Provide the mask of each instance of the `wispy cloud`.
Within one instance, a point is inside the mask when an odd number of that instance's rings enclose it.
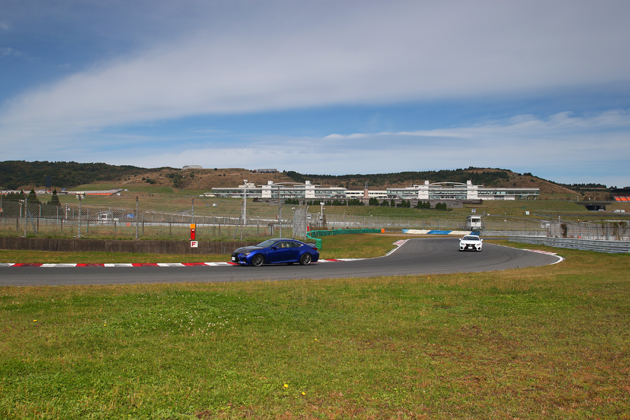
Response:
[[[23,52],[16,50],[10,47],[0,47],[0,58],[3,58],[11,56],[19,57],[26,56]]]
[[[230,145],[207,147],[202,145],[159,150],[150,155],[140,150],[123,157],[115,153],[107,155],[108,161],[124,164],[131,162],[128,156],[133,156],[133,162],[151,166],[182,166],[193,161],[208,167],[276,167],[310,173],[344,174],[349,173],[375,173],[454,168],[472,166],[508,168],[523,172],[530,172],[562,182],[588,182],[594,176],[607,180],[610,184],[621,185],[630,180],[621,168],[630,166],[630,110],[615,110],[583,117],[572,116],[568,113],[560,113],[544,119],[526,115],[465,127],[407,132],[360,133],[345,135],[336,134],[318,138],[271,137],[255,139],[238,139],[238,148]],[[602,162],[619,166],[621,175],[609,170],[610,176],[602,175]]]
[[[249,168],[270,167],[307,173],[345,174],[350,173],[378,173],[456,168],[472,166],[505,168],[531,173],[560,182],[593,182],[594,178],[603,183],[622,186],[630,183],[626,169],[630,164],[630,110],[613,110],[584,116],[577,116],[564,112],[544,118],[524,115],[467,126],[444,129],[390,132],[335,134],[319,137],[300,137],[269,135],[261,136],[246,136],[236,133],[221,133],[231,141],[209,143],[202,139],[217,135],[213,130],[193,130],[188,134],[162,136],[94,133],[91,141],[61,148],[57,142],[42,145],[33,155],[50,160],[104,161],[115,164],[130,164],[148,167],[168,166],[177,167],[193,163],[208,167],[242,167]],[[17,145],[7,145],[6,152],[10,154]]]

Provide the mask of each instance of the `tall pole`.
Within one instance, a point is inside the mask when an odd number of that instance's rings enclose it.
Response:
[[[278,209],[278,214],[279,234],[280,239],[282,236],[282,203],[280,197],[280,185],[278,185],[277,188]]]
[[[81,203],[82,199],[81,194],[77,194],[77,198],[79,201],[79,212],[78,231],[78,238],[81,238]]]
[[[138,200],[138,196],[136,196],[136,207],[135,218],[136,230],[135,239],[138,240],[139,238],[139,227],[138,223],[139,213]]]
[[[306,200],[303,202],[305,203],[304,210],[304,233],[303,240],[306,240],[307,235],[308,231],[308,207],[306,204]]]
[[[22,209],[23,201],[25,200],[19,200],[20,209],[19,211],[19,215],[17,219],[16,218],[16,222],[17,224],[16,229],[19,229],[19,224],[22,218]]]
[[[28,196],[26,194],[24,195],[25,201],[25,205],[24,214],[25,218],[24,223],[24,237],[28,236],[27,235],[28,217],[27,218],[28,212],[28,207],[27,200]]]
[[[277,237],[282,238],[282,224],[280,224],[280,220],[282,219],[282,205],[280,202],[280,185],[278,185],[278,225],[280,228],[280,236]]]
[[[324,202],[320,202],[320,208],[321,206],[320,215],[320,223],[321,229],[324,229],[323,215],[324,207],[325,203]]]
[[[245,178],[244,182],[244,186],[243,203],[243,225],[247,225],[247,182],[248,182]]]

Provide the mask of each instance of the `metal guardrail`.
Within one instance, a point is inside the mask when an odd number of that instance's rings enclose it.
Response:
[[[630,242],[626,241],[614,241],[592,240],[569,238],[547,238],[524,236],[510,236],[507,241],[514,242],[536,244],[554,247],[583,250],[607,253],[630,253]]]
[[[521,237],[519,236],[542,238],[546,238],[548,233],[544,230],[535,230],[527,231],[523,230],[517,231],[493,230],[482,230],[480,235],[484,237]]]

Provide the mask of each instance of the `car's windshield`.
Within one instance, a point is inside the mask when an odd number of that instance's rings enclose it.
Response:
[[[273,244],[277,242],[277,239],[269,239],[258,244],[257,247],[266,248],[272,246]]]
[[[479,237],[475,236],[466,236],[462,239],[464,240],[471,241],[478,241],[479,239]]]

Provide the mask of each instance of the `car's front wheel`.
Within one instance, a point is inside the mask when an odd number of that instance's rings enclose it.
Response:
[[[312,259],[311,255],[308,253],[306,253],[302,255],[300,259],[300,264],[303,265],[308,265],[311,263]]]
[[[257,254],[253,256],[251,262],[252,260],[252,265],[258,267],[263,265],[264,263],[264,258],[261,254]]]

